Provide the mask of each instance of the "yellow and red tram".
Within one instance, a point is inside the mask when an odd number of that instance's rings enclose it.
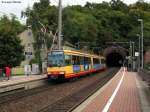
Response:
[[[54,50],[48,53],[48,60],[47,75],[49,79],[67,78],[71,78],[80,76],[88,74],[102,70],[106,69],[105,68],[105,58],[103,56],[99,56],[87,53],[79,52],[81,51],[69,50]]]

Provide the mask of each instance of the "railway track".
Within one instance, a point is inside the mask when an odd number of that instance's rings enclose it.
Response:
[[[115,73],[108,74],[98,79],[93,83],[78,91],[70,95],[63,98],[52,104],[47,106],[39,111],[40,112],[70,112],[74,109],[84,101],[90,96],[94,93],[110,80],[115,74],[117,72],[113,72]]]
[[[46,87],[41,87],[25,91],[21,91],[16,93],[4,96],[0,96],[0,110],[3,112],[28,112],[68,112],[75,108],[75,107],[81,103],[88,97],[92,94],[98,89],[104,85],[109,79],[111,79],[118,70],[119,69],[110,69],[110,70],[94,75],[86,76],[88,77],[80,78],[79,80],[63,83],[59,84],[55,84],[51,83],[50,84],[45,86]]]
[[[54,85],[47,85],[45,86],[44,86],[32,89],[28,90],[24,90],[20,89],[22,90],[17,90],[13,91],[10,93],[6,93],[0,94],[0,105],[3,104],[7,103],[11,101],[16,101],[21,99],[22,98],[34,95],[41,92],[54,88]]]

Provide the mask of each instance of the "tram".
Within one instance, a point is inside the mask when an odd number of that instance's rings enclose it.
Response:
[[[50,52],[49,51],[47,56],[48,62],[47,73],[48,79],[67,79],[75,77],[77,77],[85,75],[96,72],[102,70],[104,70],[106,68],[105,65],[105,58],[102,56],[95,55],[78,51],[72,50],[54,50]]]

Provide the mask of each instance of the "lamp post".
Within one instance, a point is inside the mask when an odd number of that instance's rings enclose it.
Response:
[[[131,67],[133,71],[133,43],[134,42],[130,41],[130,51],[131,61],[130,59],[131,63]]]
[[[138,53],[139,51],[138,62],[138,72],[140,70],[141,66],[140,60],[141,56],[140,57],[141,53],[141,39],[140,34],[137,34],[139,42],[139,43],[138,47],[139,45],[138,51],[139,49]]]
[[[138,19],[138,20],[141,24],[141,69],[143,69],[144,60],[143,59],[143,19]]]
[[[132,59],[132,69],[135,70],[135,42],[131,41],[131,51],[132,55],[131,53]]]

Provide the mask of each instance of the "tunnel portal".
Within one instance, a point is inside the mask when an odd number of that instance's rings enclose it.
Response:
[[[122,47],[118,46],[113,46],[106,48],[104,52],[104,56],[106,57],[106,63],[107,67],[121,67],[123,65],[125,58],[127,54],[126,49]]]
[[[123,64],[124,59],[122,55],[118,53],[113,52],[109,54],[106,58],[106,65],[109,67],[121,67]]]

